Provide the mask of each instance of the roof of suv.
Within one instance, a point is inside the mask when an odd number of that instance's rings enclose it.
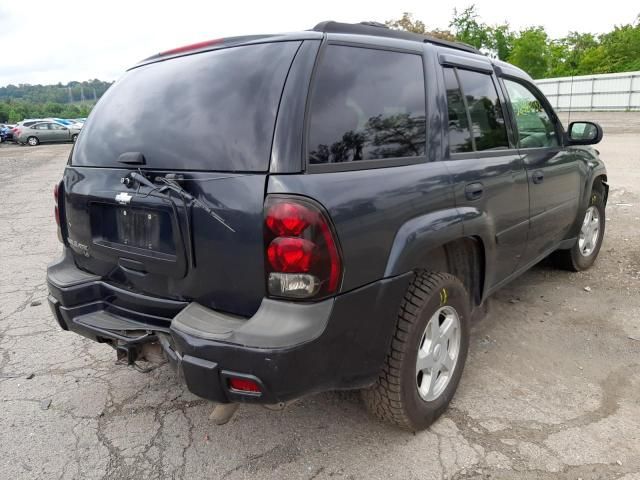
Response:
[[[298,40],[321,38],[321,34],[333,34],[362,35],[387,38],[424,43],[430,43],[475,54],[482,54],[479,50],[467,44],[459,42],[452,42],[427,35],[392,29],[380,23],[374,22],[346,23],[331,21],[324,21],[319,23],[310,30],[281,34],[252,35],[221,38],[205,41],[168,50],[151,56],[139,62],[131,68],[135,68],[142,65],[178,56],[224,47],[263,42],[267,39],[271,41]]]
[[[480,56],[484,61],[492,64],[511,76],[523,78],[532,81],[531,77],[524,71],[508,63],[495,59],[489,58],[473,46],[460,42],[453,42],[426,35],[400,30],[392,29],[383,24],[376,22],[344,23],[333,21],[322,21],[309,30],[279,34],[250,35],[220,38],[179,47],[150,56],[129,68],[133,69],[143,65],[176,57],[220,48],[272,41],[319,39],[325,34],[352,35],[358,35],[421,43],[428,43],[441,47],[457,50],[464,56],[471,59],[476,55]]]
[[[337,33],[366,35],[393,38],[414,41],[422,43],[431,43],[455,49],[477,54],[481,54],[481,52],[472,46],[461,42],[453,42],[437,38],[432,36],[405,31],[392,29],[383,24],[376,22],[344,23],[332,21],[325,21],[316,25],[312,30],[327,33]]]

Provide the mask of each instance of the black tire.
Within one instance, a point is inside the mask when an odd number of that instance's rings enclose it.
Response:
[[[78,136],[78,134],[75,134],[73,135],[72,136],[72,141],[74,144],[77,140]]]
[[[605,232],[606,219],[605,212],[605,205],[602,191],[598,189],[594,186],[588,207],[582,213],[581,218],[583,218],[590,207],[595,207],[599,216],[599,234],[595,246],[589,255],[585,255],[581,252],[579,238],[572,248],[567,250],[558,250],[551,255],[551,259],[556,266],[562,269],[576,272],[585,270],[591,267],[595,262],[601,248]]]
[[[393,423],[405,429],[416,431],[427,428],[443,413],[455,393],[462,374],[469,346],[470,312],[470,298],[463,284],[454,276],[441,273],[419,272],[409,287],[402,302],[390,348],[385,363],[378,379],[372,387],[361,391],[363,400],[368,410],[380,419]],[[458,315],[460,327],[460,337],[459,352],[449,380],[444,389],[433,401],[425,401],[418,392],[419,373],[416,364],[423,335],[431,317],[444,306],[452,307]]]
[[[27,145],[31,146],[35,146],[39,145],[40,142],[38,138],[34,136],[31,136],[27,138]]]

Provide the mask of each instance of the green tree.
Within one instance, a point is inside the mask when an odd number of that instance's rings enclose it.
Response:
[[[601,36],[600,43],[604,50],[606,58],[602,65],[596,66],[596,73],[618,72],[627,71],[640,70],[640,24],[637,20],[635,25],[626,25],[617,27],[612,31]]]
[[[509,62],[523,69],[534,78],[544,78],[547,74],[550,63],[550,57],[549,38],[543,27],[531,27],[520,32],[515,39],[513,43],[513,48],[508,58]]]
[[[511,31],[509,25],[505,23],[505,24],[495,26],[490,28],[488,32],[488,41],[490,48],[494,51],[496,56],[501,60],[507,60],[509,57],[513,49],[513,44],[516,37],[515,33]]]
[[[9,118],[9,109],[7,104],[3,102],[1,103],[0,104],[0,123],[7,123]]]
[[[388,27],[397,30],[402,30],[420,34],[426,34],[426,26],[422,21],[413,19],[413,14],[405,11],[400,19],[386,21],[385,24]]]
[[[432,30],[428,30],[424,22],[414,19],[412,14],[405,11],[400,19],[386,21],[384,25],[396,30],[402,30],[420,34],[427,35],[449,41],[455,41],[455,36],[450,31],[437,29]]]
[[[475,5],[472,5],[461,12],[454,8],[454,16],[449,25],[453,32],[457,40],[468,44],[478,49],[491,47],[490,36],[491,28],[479,21],[479,15],[477,14]]]

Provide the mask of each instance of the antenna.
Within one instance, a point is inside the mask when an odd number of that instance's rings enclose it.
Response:
[[[569,108],[567,124],[567,128],[570,123],[571,113],[572,108],[572,104],[573,88],[574,77],[573,75],[571,76],[570,89]]]

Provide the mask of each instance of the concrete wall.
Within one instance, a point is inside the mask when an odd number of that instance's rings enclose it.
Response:
[[[549,100],[554,108],[559,111],[615,111],[619,110],[626,111],[640,111],[640,71],[620,73],[544,79],[535,82]]]

